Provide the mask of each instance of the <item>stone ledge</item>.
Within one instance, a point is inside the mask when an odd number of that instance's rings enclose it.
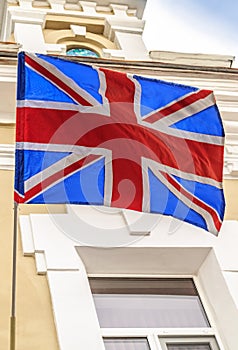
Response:
[[[230,55],[221,55],[209,54],[191,53],[187,53],[167,51],[150,51],[149,55],[153,59],[161,62],[165,62],[181,64],[187,64],[196,66],[215,67],[222,67],[231,68],[235,57]]]

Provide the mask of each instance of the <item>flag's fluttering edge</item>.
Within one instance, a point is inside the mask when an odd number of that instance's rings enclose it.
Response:
[[[220,229],[224,214],[225,205],[222,184],[224,133],[220,115],[212,91],[206,90],[109,70],[40,54],[30,54],[21,52],[18,58],[17,116],[16,137],[15,201],[19,203],[66,203],[100,205],[168,215],[193,224],[216,234]]]

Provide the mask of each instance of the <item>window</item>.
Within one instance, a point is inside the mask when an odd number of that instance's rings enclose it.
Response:
[[[105,340],[104,338],[105,350],[150,350],[150,348],[147,339],[141,338],[106,338]]]
[[[69,49],[66,53],[67,56],[75,56],[92,57],[99,57],[99,55],[95,52],[91,50],[84,48],[72,48],[74,49]]]
[[[90,277],[89,281],[98,318],[106,350],[219,350],[219,347],[215,339],[215,335],[212,329],[202,304],[196,287],[192,278],[141,278],[127,277],[123,278],[111,277]]]
[[[174,328],[209,327],[209,323],[192,279],[146,279],[126,278],[122,279],[112,278],[91,278],[90,282],[97,314],[101,328]]]
[[[194,344],[175,344],[167,344],[167,349],[170,350],[211,350],[211,348],[209,344],[203,344],[199,342],[200,343]]]
[[[176,337],[172,337],[174,338],[162,338],[161,337],[160,342],[162,349],[163,350],[217,350],[219,349],[217,343],[214,338],[215,337],[195,337],[183,338],[183,339]]]

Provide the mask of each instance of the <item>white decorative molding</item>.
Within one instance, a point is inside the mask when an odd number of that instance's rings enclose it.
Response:
[[[118,57],[118,52],[120,58],[123,57],[130,60],[150,60],[148,53],[142,38],[142,35],[145,22],[134,17],[124,16],[112,16],[105,19],[104,36],[115,43],[117,48],[122,52],[110,51],[105,51],[105,57]]]
[[[44,19],[43,21],[36,16],[45,16],[48,14],[61,14],[84,17],[93,17],[102,19],[111,18],[134,20],[141,19],[145,8],[146,0],[130,0],[129,4],[127,0],[120,0],[118,4],[111,4],[110,0],[84,1],[75,1],[75,2],[64,0],[19,0],[19,6],[18,1],[12,0],[11,1],[11,6],[6,7],[6,11],[5,20],[2,26],[2,40],[7,41],[14,30],[15,22],[22,23],[41,24],[44,28]],[[2,1],[0,1],[0,14],[3,13],[3,8]],[[112,14],[112,7],[114,8],[115,14]]]
[[[136,9],[129,9],[128,8],[127,13],[129,16],[133,16],[136,17],[137,11]]]
[[[227,145],[225,146],[224,165],[224,178],[227,179],[238,179],[238,142],[234,145]]]
[[[238,161],[232,161],[234,162],[226,161],[225,162],[225,177],[229,177],[236,178],[238,179]]]
[[[230,68],[235,58],[234,56],[228,55],[203,54],[177,52],[171,51],[150,51],[149,54],[152,59],[158,61],[167,63],[184,64],[196,66],[217,67],[225,67]]]
[[[111,7],[110,6],[110,5],[107,6],[99,5],[97,3],[96,10],[98,12],[108,13],[110,15],[112,11]]]
[[[22,8],[12,7],[14,8],[9,7],[8,10],[9,21],[10,23],[8,26],[8,31],[10,30],[9,36],[13,31],[15,27],[15,23],[28,24],[34,24],[39,25],[44,28],[45,18],[45,17],[47,13],[46,9],[40,9],[42,10],[32,8],[31,10],[26,9]]]
[[[0,169],[3,170],[13,170],[14,168],[15,160],[14,155],[15,157],[15,146],[10,144],[0,144]]]
[[[96,10],[97,2],[85,1],[79,1],[79,3],[81,6],[85,14],[90,15],[94,15],[96,14]]]
[[[70,26],[70,27],[74,35],[75,36],[79,38],[81,37],[85,37],[86,35],[86,28],[85,26],[71,25]]]
[[[19,49],[21,46],[22,45],[12,42],[0,42],[0,52],[9,53],[9,54],[12,53],[17,53]]]
[[[223,120],[223,124],[226,132],[226,135],[233,134],[237,134],[238,136],[238,121]],[[228,140],[227,138],[226,143],[229,144],[229,139]]]
[[[27,24],[17,22],[19,23],[15,23],[14,35],[16,40],[22,44],[22,46],[21,50],[23,50],[29,52],[46,53],[46,47],[44,39],[42,30],[42,26],[39,24],[35,24],[27,23]]]
[[[225,122],[225,120],[229,121],[233,121],[238,122],[237,118],[238,112],[238,107],[234,107],[224,106],[225,105],[221,106],[223,104],[219,101],[217,101],[217,104],[219,108],[220,113],[221,111],[222,118]]]
[[[40,253],[35,252],[35,258],[37,274],[40,275],[44,275],[47,273],[47,269],[44,253],[42,252],[38,252]]]
[[[114,4],[110,4],[110,6],[112,9],[115,16],[120,17],[125,17],[129,16],[127,14],[128,6],[124,5]]]
[[[113,17],[112,16],[106,18],[104,30],[104,36],[108,38],[110,40],[114,41],[116,32],[121,32],[131,34],[140,34],[142,35],[145,23],[145,21],[137,19],[138,18],[126,16],[128,17],[127,18],[123,17],[121,18]]]
[[[126,60],[144,60],[144,61],[148,60],[148,53],[142,38],[142,35],[139,33],[134,33],[130,32],[130,33],[122,31],[116,31],[115,34],[115,42],[118,48],[119,46],[121,50],[123,50],[125,57]]]
[[[40,8],[49,8],[50,6],[48,0],[33,0],[32,5],[34,7],[39,9]]]
[[[67,0],[49,0],[49,1],[52,11],[60,12],[64,12],[65,9],[64,8],[66,1]]]
[[[123,50],[111,49],[103,49],[105,48],[102,49],[103,53],[103,57],[106,58],[112,58],[123,59],[125,58],[125,54]]]
[[[47,54],[52,54],[65,55],[66,53],[67,46],[64,44],[45,44],[45,47]]]
[[[66,10],[73,11],[82,11],[82,8],[80,4],[78,3],[72,3],[66,2],[64,6],[65,11]]]
[[[19,4],[21,8],[26,9],[30,9],[32,8],[32,4],[33,0],[19,0]]]
[[[150,235],[151,232],[160,219],[160,215],[156,215],[152,214],[137,212],[136,211],[122,210],[122,214],[129,229],[131,235],[138,236],[146,236]]]
[[[1,62],[0,64],[0,83],[3,82],[10,82],[15,83],[17,80],[17,66],[15,65],[1,65]]]
[[[21,238],[22,248],[24,256],[33,256],[35,252],[35,249],[33,240],[33,236],[31,227],[30,216],[28,215],[20,215],[19,220],[21,228]]]

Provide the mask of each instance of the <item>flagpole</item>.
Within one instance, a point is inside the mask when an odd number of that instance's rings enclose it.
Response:
[[[14,200],[14,215],[13,236],[13,246],[12,267],[12,291],[11,308],[10,329],[10,350],[15,350],[16,329],[16,272],[17,252],[17,227],[18,209],[18,205]]]

